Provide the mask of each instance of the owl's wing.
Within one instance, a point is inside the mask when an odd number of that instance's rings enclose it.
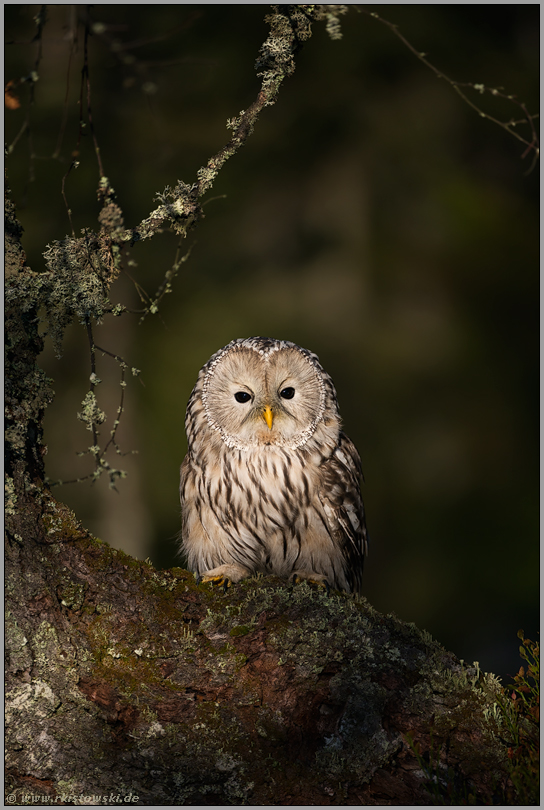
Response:
[[[353,593],[361,590],[364,558],[368,552],[368,542],[363,503],[360,486],[362,471],[360,457],[353,443],[344,433],[340,432],[338,443],[332,455],[320,468],[321,478],[319,497],[324,509],[332,535],[339,545],[346,564],[345,571]]]

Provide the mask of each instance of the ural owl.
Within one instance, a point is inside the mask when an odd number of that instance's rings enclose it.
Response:
[[[261,337],[235,340],[212,356],[201,370],[187,406],[186,419],[188,451],[181,468],[180,494],[182,511],[181,551],[186,555],[188,566],[198,578],[226,585],[259,572],[312,581],[329,587],[359,593],[367,544],[363,505],[360,491],[361,461],[355,446],[342,431],[334,385],[315,354],[290,342]]]

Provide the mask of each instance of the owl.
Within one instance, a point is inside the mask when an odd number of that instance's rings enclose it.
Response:
[[[234,340],[212,356],[202,368],[188,403],[185,424],[189,449],[181,467],[180,495],[182,512],[181,549],[197,579],[228,586],[259,572],[292,579],[296,582],[304,580],[348,592],[360,592],[364,558],[367,553],[367,538],[360,482],[362,474],[359,454],[350,439],[342,432],[335,387],[315,354],[289,341],[260,337]]]

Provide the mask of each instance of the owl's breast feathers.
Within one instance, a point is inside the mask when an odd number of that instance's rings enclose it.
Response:
[[[289,451],[273,445],[242,451],[234,450],[212,440],[215,452],[209,456],[205,468],[192,453],[188,453],[182,466],[181,493],[183,524],[183,543],[193,569],[200,571],[231,561],[247,566],[253,570],[288,576],[298,567],[309,568],[327,577],[332,587],[358,592],[361,587],[364,555],[368,552],[363,504],[360,490],[361,462],[356,448],[344,433],[340,432],[335,443],[330,434],[326,449],[321,440],[319,451],[310,443],[303,448]]]

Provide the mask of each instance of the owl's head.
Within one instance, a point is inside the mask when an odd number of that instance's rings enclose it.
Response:
[[[321,366],[316,355],[290,342],[260,337],[235,340],[215,354],[201,370],[193,396],[201,400],[209,427],[219,432],[224,443],[230,447],[242,450],[257,446],[277,445],[293,449],[305,445],[320,428],[324,428],[336,438],[340,427],[335,391],[332,381]]]

